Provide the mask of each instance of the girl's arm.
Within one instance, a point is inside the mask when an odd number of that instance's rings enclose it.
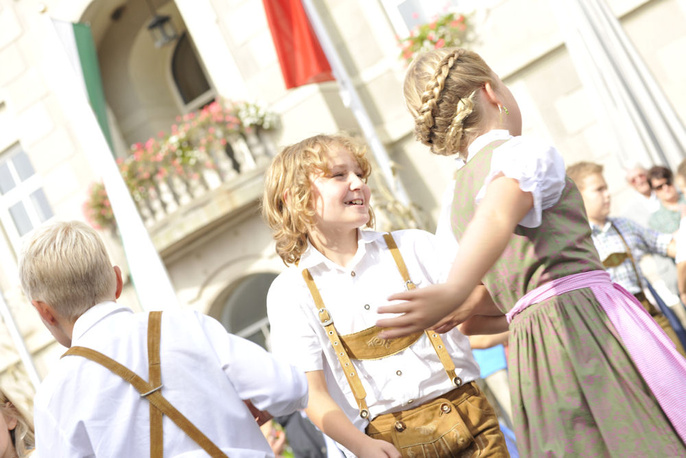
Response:
[[[309,384],[309,399],[308,406],[305,410],[310,420],[324,433],[350,450],[355,456],[363,458],[401,458],[400,452],[390,443],[380,440],[373,439],[357,429],[329,394],[323,370],[306,372],[307,379]]]
[[[504,251],[517,225],[533,207],[533,194],[522,191],[517,180],[505,177],[501,174],[495,177],[487,187],[486,194],[460,241],[460,250],[445,284],[435,285],[391,295],[388,300],[402,300],[407,302],[380,307],[379,313],[403,313],[398,317],[379,320],[376,325],[389,328],[380,337],[388,339],[400,337],[429,328],[459,307]]]

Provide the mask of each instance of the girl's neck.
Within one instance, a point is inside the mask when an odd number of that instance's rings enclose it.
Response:
[[[309,239],[313,246],[327,258],[333,262],[341,266],[346,267],[353,258],[357,252],[358,244],[358,229],[354,229],[356,230],[343,232],[337,231],[333,231],[329,233],[325,233],[320,231],[313,231],[308,234]]]

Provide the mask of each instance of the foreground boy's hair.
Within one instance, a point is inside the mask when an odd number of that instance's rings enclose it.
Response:
[[[30,301],[41,301],[49,304],[65,319],[74,320],[95,304],[113,298],[116,287],[116,276],[103,242],[97,232],[85,223],[76,221],[54,223],[38,228],[23,249],[19,267],[19,273],[22,286]]]

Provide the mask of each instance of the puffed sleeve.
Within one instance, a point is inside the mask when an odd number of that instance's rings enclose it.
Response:
[[[542,219],[542,211],[551,207],[558,202],[565,186],[566,177],[564,160],[556,148],[540,140],[523,137],[515,137],[493,151],[490,171],[483,186],[477,195],[476,200],[477,204],[484,198],[487,187],[493,179],[501,173],[506,177],[518,180],[521,191],[533,193],[534,206],[525,216],[519,224],[525,227],[534,228],[540,226]]]

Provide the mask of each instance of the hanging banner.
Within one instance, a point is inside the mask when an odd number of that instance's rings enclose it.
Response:
[[[300,0],[263,0],[264,7],[281,68],[286,88],[289,89],[308,84],[334,80],[330,65],[313,31]]]

